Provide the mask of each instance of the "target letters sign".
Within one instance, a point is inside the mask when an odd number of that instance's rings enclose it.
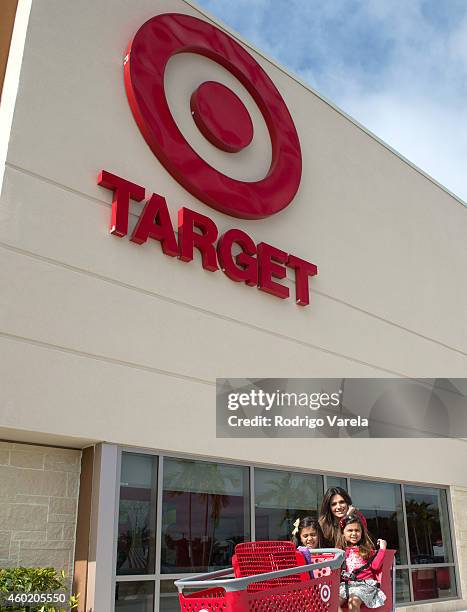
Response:
[[[211,24],[184,14],[169,13],[156,16],[142,25],[129,44],[124,62],[124,83],[130,107],[141,133],[152,151],[172,177],[201,202],[227,215],[249,220],[266,218],[286,208],[292,201],[300,185],[302,163],[299,139],[289,111],[277,88],[257,61],[231,37]],[[164,74],[170,57],[184,52],[199,54],[217,63],[227,70],[246,88],[261,112],[269,133],[272,152],[271,164],[264,178],[256,181],[241,181],[225,175],[206,162],[187,141],[177,125],[167,102],[164,85]],[[289,297],[290,289],[279,281],[286,279],[288,269],[295,279],[295,302],[303,307],[309,304],[309,278],[317,274],[316,265],[265,242],[256,243],[245,231],[232,228],[219,237],[216,224],[209,217],[185,207],[178,211],[178,239],[175,233],[164,196],[153,193],[147,200],[130,238],[133,243],[143,244],[150,238],[160,242],[164,254],[188,262],[193,259],[195,248],[201,255],[203,269],[213,272],[221,269],[232,281],[244,283],[283,299]],[[193,91],[189,101],[192,117],[199,131],[214,147],[233,155],[247,147],[253,139],[253,125],[248,111],[238,96],[223,84],[213,80],[203,82]],[[117,237],[127,236],[130,199],[140,203],[146,196],[145,188],[103,169],[97,183],[113,192],[110,232]]]

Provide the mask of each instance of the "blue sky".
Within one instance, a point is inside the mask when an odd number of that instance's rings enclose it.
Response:
[[[467,0],[197,0],[198,4],[314,88],[462,199],[467,203]]]

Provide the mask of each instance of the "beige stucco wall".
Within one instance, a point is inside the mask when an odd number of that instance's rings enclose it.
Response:
[[[453,510],[454,527],[457,546],[457,551],[459,566],[461,588],[466,610],[467,608],[467,488],[463,487],[451,487],[451,495]]]
[[[52,566],[59,570],[64,569],[67,575],[72,574],[81,451],[73,450],[0,442],[0,567],[31,566]]]
[[[54,0],[32,4],[11,132],[0,135],[9,142],[0,205],[0,284],[8,298],[0,320],[0,358],[3,363],[3,382],[0,388],[0,436],[15,439],[49,436],[95,440],[217,457],[309,468],[309,442],[302,439],[289,446],[272,440],[216,440],[214,419],[215,377],[376,377],[394,375],[418,377],[464,376],[467,369],[467,333],[461,323],[467,310],[467,290],[462,264],[467,258],[467,209],[266,58],[252,51],[279,88],[292,113],[301,141],[304,171],[300,189],[292,205],[275,217],[256,222],[231,218],[214,211],[186,192],[158,162],[142,137],[130,111],[123,85],[122,58],[129,39],[143,22],[158,12],[179,11],[203,18],[202,13],[183,2],[102,0],[98,3]],[[137,245],[108,235],[111,193],[96,185],[96,174],[102,167],[166,196],[173,221],[181,204],[213,217],[221,232],[235,226],[262,240],[317,263],[321,273],[311,282],[312,304],[301,310],[290,300],[283,301],[200,268],[199,258],[189,264],[162,255],[158,244]],[[340,453],[328,453],[328,440],[314,440],[313,469],[341,472],[343,456],[352,456],[353,473],[376,477],[466,486],[467,443],[454,440],[388,440],[383,454],[378,440],[340,440]],[[183,71],[177,64],[166,85],[172,99],[187,101],[178,121],[203,154],[208,150],[214,163],[230,155],[214,149],[193,127],[186,92],[209,75],[235,88],[250,109],[253,105],[235,79],[209,60],[186,55]],[[261,157],[244,165],[240,157],[235,173],[261,171]],[[421,459],[427,451],[445,460],[432,465]],[[135,203],[129,225],[134,226],[140,206]]]
[[[342,439],[331,444],[326,440],[296,440],[291,445],[270,440],[215,439],[215,377],[464,377],[467,370],[467,292],[464,263],[467,259],[467,210],[459,202],[262,55],[250,49],[278,87],[290,109],[301,140],[304,172],[300,189],[292,205],[276,216],[257,222],[228,218],[194,199],[165,170],[148,148],[132,117],[123,86],[122,61],[128,41],[143,22],[159,12],[183,12],[202,18],[202,13],[180,0],[101,0],[97,2],[49,1],[32,3],[17,92],[11,129],[0,131],[0,149],[6,149],[6,164],[0,199],[0,282],[3,297],[0,320],[0,437],[45,444],[50,438],[65,445],[98,441],[220,458],[341,473],[352,457],[352,474],[386,479],[467,487],[467,443],[462,440],[384,440]],[[221,232],[233,227],[318,264],[320,273],[311,283],[312,305],[305,310],[229,280],[220,272],[203,271],[197,258],[189,264],[163,256],[154,242],[141,246],[108,235],[111,193],[96,185],[96,173],[103,168],[166,196],[173,222],[182,204],[214,219]],[[188,55],[174,66],[166,83],[181,127],[197,150],[220,166],[233,159],[211,147],[193,128],[188,105],[182,106],[188,92],[208,76],[232,86],[256,118],[252,102],[232,76],[205,59]],[[247,178],[265,170],[262,155],[245,165],[240,157],[234,173]],[[36,530],[40,541],[26,544],[37,557],[47,542],[47,520]],[[45,494],[40,493],[39,516],[50,516]],[[134,227],[140,208],[135,204],[130,215],[130,231]],[[41,472],[41,468],[8,466],[2,469]],[[19,539],[11,551],[29,550]],[[67,488],[51,498],[67,500]],[[10,462],[12,449],[0,449]],[[61,546],[71,531],[63,528]]]
[[[397,610],[399,612],[455,612],[460,611],[465,612],[467,604],[467,601],[452,601],[442,602],[428,603],[417,605],[413,605],[405,607],[398,607]]]

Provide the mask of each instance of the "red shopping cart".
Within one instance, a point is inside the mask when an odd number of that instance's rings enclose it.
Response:
[[[338,610],[338,596],[340,580],[340,567],[344,558],[344,551],[336,549],[319,549],[314,552],[314,563],[306,565],[292,543],[282,542],[251,542],[237,545],[232,561],[233,567],[182,579],[175,582],[179,592],[179,599],[182,612],[333,612]],[[202,589],[191,593],[183,593],[184,590]],[[322,568],[329,568],[324,573]]]
[[[382,591],[386,594],[386,601],[384,605],[378,608],[378,612],[393,612],[395,608],[396,595],[395,590],[396,583],[395,574],[395,558],[396,550],[386,549],[382,566],[375,579],[380,583]],[[348,609],[348,604],[346,601],[342,607],[344,610]],[[363,605],[359,608],[363,611],[370,609]]]

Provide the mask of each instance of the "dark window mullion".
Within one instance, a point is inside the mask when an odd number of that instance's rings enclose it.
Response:
[[[454,527],[454,515],[452,503],[451,489],[446,489],[446,498],[447,512],[448,528],[449,528],[453,562],[454,566],[454,574],[456,582],[456,593],[457,597],[461,597],[461,578],[459,566],[459,562],[456,535]]]
[[[250,523],[251,541],[256,541],[256,527],[255,504],[255,495],[254,491],[255,475],[255,467],[250,465],[249,472],[249,484],[250,506]]]
[[[414,595],[412,577],[411,558],[409,537],[408,530],[408,523],[407,519],[406,510],[405,489],[403,484],[401,484],[402,507],[403,513],[404,525],[406,544],[409,579],[410,595],[410,601],[414,603]]]
[[[155,591],[154,612],[159,612],[160,604],[160,586],[161,564],[161,545],[162,523],[162,505],[163,483],[163,474],[165,457],[159,454],[157,476],[157,499],[156,524],[155,569]]]

